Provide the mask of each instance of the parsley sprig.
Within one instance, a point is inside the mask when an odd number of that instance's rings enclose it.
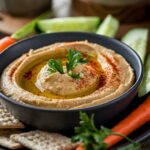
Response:
[[[54,59],[50,59],[48,62],[48,67],[49,65],[48,71],[50,74],[53,73],[57,72],[57,71],[61,73],[62,74],[64,74],[64,72],[61,60],[57,59],[56,60]]]
[[[75,51],[77,50],[70,49],[68,52],[67,56],[68,62],[66,63],[67,71],[68,72],[73,69],[73,68],[77,66],[77,64],[82,63],[87,63],[87,60],[84,58],[83,57],[81,53],[79,52],[81,51]]]
[[[107,148],[107,147],[106,143],[103,142],[106,137],[110,135],[115,135],[123,137],[128,141],[132,144],[130,144],[124,147],[117,149],[120,150],[141,150],[141,148],[140,144],[133,141],[129,138],[122,134],[117,133],[103,126],[102,125],[100,129],[97,129],[94,123],[94,115],[91,115],[91,117],[88,117],[88,115],[86,113],[80,112],[80,127],[75,127],[75,131],[76,135],[72,137],[72,142],[79,142],[83,143],[84,148],[87,150],[106,150]]]
[[[79,79],[80,79],[80,74],[78,73],[73,72],[73,69],[79,64],[87,63],[87,60],[84,58],[83,57],[80,51],[75,50],[73,49],[69,49],[68,53],[66,57],[68,61],[67,60],[66,67],[68,75],[72,77],[72,78]],[[64,70],[62,65],[62,61],[59,59],[50,59],[48,62],[48,66],[49,66],[48,70],[49,74],[55,73],[56,72],[60,72],[58,73],[64,74]]]
[[[78,79],[80,79],[80,74],[78,73],[70,72],[67,74],[73,78]]]

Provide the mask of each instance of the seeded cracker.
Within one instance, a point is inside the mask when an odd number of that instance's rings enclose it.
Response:
[[[13,134],[15,134],[21,132],[17,130],[13,130],[9,129],[10,130],[1,130],[0,133],[0,145],[7,148],[12,149],[18,149],[23,147],[20,143],[13,141],[15,140],[10,139],[10,135]]]
[[[12,128],[10,129],[15,128],[24,128],[24,126],[21,122],[8,112],[8,111],[1,103],[0,105],[0,129],[3,129]]]
[[[70,139],[67,137],[60,134],[54,133],[50,133],[37,130],[33,131],[32,131],[24,133],[13,135],[12,134],[11,139],[15,141],[20,143],[26,147],[33,150],[72,150],[79,144],[72,144]]]

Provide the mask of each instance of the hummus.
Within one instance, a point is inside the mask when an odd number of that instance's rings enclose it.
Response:
[[[134,81],[134,74],[133,70],[126,60],[120,55],[111,50],[94,43],[90,43],[87,41],[77,41],[75,42],[70,42],[58,43],[54,44],[35,50],[31,50],[10,64],[4,71],[1,77],[1,89],[4,94],[22,103],[33,105],[46,108],[59,109],[72,109],[88,107],[104,103],[112,100],[123,94],[125,92],[133,85]],[[80,52],[83,56],[83,57],[87,59],[87,63],[79,63],[73,68],[73,72],[80,75],[79,79],[72,78],[66,70],[66,56],[69,49],[73,49]],[[62,75],[58,70],[50,74],[48,71],[48,59],[61,59],[64,72]]]

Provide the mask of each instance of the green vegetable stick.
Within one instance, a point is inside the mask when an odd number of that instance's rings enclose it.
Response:
[[[146,52],[147,45],[148,41],[148,29],[142,28],[136,28],[134,29],[133,29],[127,32],[123,38],[122,37],[122,42],[126,43],[128,45],[136,51],[139,55],[143,63],[144,63]]]
[[[145,59],[146,51],[148,40],[148,29],[141,28],[131,29],[122,39],[122,43],[123,42],[130,46],[138,53],[143,63],[144,63]],[[150,90],[150,56],[148,56],[145,66],[144,75],[142,82],[139,88],[138,95],[140,97],[146,95]]]
[[[54,32],[71,31],[78,31],[91,32],[95,32],[100,22],[100,18],[98,17],[68,17],[64,18],[58,18],[42,20],[38,21],[37,25],[40,30],[47,33],[50,32]]]
[[[100,26],[97,31],[97,34],[104,35],[110,37],[114,37],[119,27],[119,20],[118,20],[112,16],[110,15],[108,15],[104,20]]]
[[[11,37],[17,40],[23,39],[24,38],[28,36],[36,33],[36,24],[38,20],[47,18],[51,16],[52,15],[50,11],[48,11],[42,14],[38,17],[36,18],[32,21],[21,28],[17,31],[11,35]]]
[[[141,84],[139,88],[138,95],[140,97],[144,96],[145,95],[150,92],[150,55],[149,53],[145,63],[144,70],[144,76]]]

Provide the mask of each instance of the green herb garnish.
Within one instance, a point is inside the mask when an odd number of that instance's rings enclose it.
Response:
[[[71,49],[68,52],[67,56],[66,56],[68,60],[66,64],[66,67],[68,75],[75,79],[80,79],[80,74],[78,73],[74,73],[72,70],[80,63],[87,63],[87,60],[84,58],[83,57],[80,51],[75,50]],[[61,60],[59,59],[50,59],[48,62],[48,67],[49,65],[48,72],[51,74],[57,72],[62,73],[60,74],[64,74],[64,72]]]
[[[49,66],[48,70],[50,74],[53,73],[57,72],[57,71],[61,73],[62,74],[64,74],[64,72],[61,60],[57,59],[56,60],[54,59],[50,59],[48,62],[48,66]]]
[[[80,79],[80,74],[78,73],[70,72],[67,74],[73,78],[78,79]]]
[[[78,51],[72,49],[71,48],[68,52],[67,56],[68,62],[66,63],[67,71],[68,72],[74,68],[76,66],[78,65],[76,64],[83,63],[87,63],[87,60],[83,58],[82,54]]]
[[[123,137],[128,141],[132,144],[130,144],[122,148],[118,149],[119,150],[141,150],[140,144],[133,141],[129,138],[124,135],[114,132],[111,130],[105,127],[101,126],[101,128],[99,129],[97,129],[94,123],[94,115],[91,115],[91,117],[88,117],[88,115],[86,113],[80,112],[80,127],[76,127],[75,130],[76,135],[72,137],[72,142],[79,142],[83,143],[84,148],[87,150],[106,150],[107,148],[107,147],[106,143],[103,142],[106,137],[110,135],[115,135]]]

